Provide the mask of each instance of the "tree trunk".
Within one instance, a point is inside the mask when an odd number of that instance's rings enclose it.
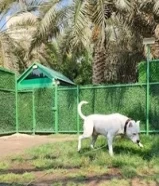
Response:
[[[104,79],[105,65],[106,56],[105,52],[105,48],[100,46],[98,45],[100,44],[96,44],[94,48],[93,60],[93,64],[92,69],[93,67],[93,73],[92,82],[95,86],[96,85],[104,83]]]

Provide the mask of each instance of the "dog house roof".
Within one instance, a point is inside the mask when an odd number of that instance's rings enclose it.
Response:
[[[23,72],[22,75],[18,78],[17,82],[20,82],[25,79],[28,75],[30,73],[34,70],[35,66],[37,68],[46,75],[49,79],[54,80],[52,79],[57,80],[59,80],[67,83],[70,84],[74,85],[74,83],[68,78],[59,72],[58,72],[43,65],[39,63],[35,62],[25,71],[24,70],[24,74]]]

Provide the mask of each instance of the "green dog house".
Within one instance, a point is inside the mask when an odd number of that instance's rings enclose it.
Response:
[[[62,85],[74,85],[74,84],[70,79],[66,77],[62,74],[41,64],[35,62],[18,78],[17,82],[18,86],[18,90],[21,90],[39,88],[51,87],[55,85],[55,84]]]

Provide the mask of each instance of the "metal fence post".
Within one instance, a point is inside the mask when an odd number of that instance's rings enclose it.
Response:
[[[148,136],[149,132],[149,118],[150,104],[150,46],[148,45],[146,45],[147,55],[147,75],[146,80],[147,78],[147,84],[146,99],[146,133]]]
[[[55,83],[55,132],[57,135],[58,131],[58,86],[56,81]]]
[[[36,121],[35,108],[35,91],[33,88],[32,97],[32,107],[33,121],[33,133],[35,136],[36,125]]]
[[[20,132],[19,131],[19,127],[18,116],[18,94],[17,81],[17,77],[15,73],[15,105],[16,109],[15,107],[16,111],[16,133]]]
[[[155,44],[155,38],[151,37],[153,38],[143,38],[143,44],[145,45],[146,49],[147,66],[146,81],[147,79],[146,83],[147,87],[146,94],[146,132],[148,136],[149,132],[149,121],[150,105],[150,64],[149,66],[150,62],[150,44]]]
[[[77,111],[77,115],[76,119],[77,123],[77,134],[79,134],[79,120],[78,109]],[[77,84],[77,106],[78,108],[79,100],[79,86]]]

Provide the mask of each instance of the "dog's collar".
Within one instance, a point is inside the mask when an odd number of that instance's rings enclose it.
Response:
[[[126,134],[127,126],[130,120],[131,122],[131,120],[132,119],[128,118],[125,123],[124,128],[124,134]]]

